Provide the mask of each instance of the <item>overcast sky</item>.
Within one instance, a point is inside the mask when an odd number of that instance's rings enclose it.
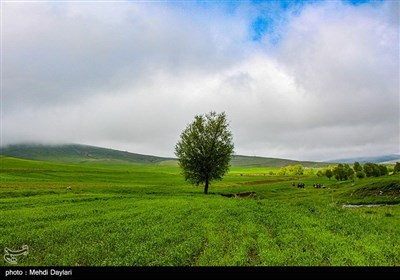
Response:
[[[171,1],[81,2],[77,1],[19,2],[1,2],[2,51],[1,145],[26,142],[53,143],[78,143],[161,156],[174,156],[174,147],[182,131],[197,115],[213,111],[226,113],[232,130],[236,154],[307,160],[321,160],[400,153],[399,32],[399,1]]]

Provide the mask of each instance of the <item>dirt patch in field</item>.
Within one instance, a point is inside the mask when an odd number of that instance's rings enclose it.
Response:
[[[250,198],[255,196],[256,194],[257,193],[253,191],[251,192],[246,192],[230,194],[221,194],[222,196],[227,197],[231,197],[246,198]]]
[[[275,179],[273,180],[262,180],[258,181],[244,182],[239,184],[244,185],[248,185],[246,186],[253,185],[270,184],[272,183],[281,182],[288,181],[284,179]]]

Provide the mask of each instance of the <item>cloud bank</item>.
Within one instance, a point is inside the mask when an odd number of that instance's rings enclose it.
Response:
[[[260,3],[242,2],[234,4],[181,2],[114,2],[100,3],[68,2],[2,3],[2,94],[1,137],[2,145],[25,142],[58,143],[81,143],[162,156],[174,156],[174,146],[181,132],[196,114],[225,111],[231,123],[236,153],[241,154],[309,160],[323,160],[347,157],[400,153],[399,36],[399,1],[374,2],[357,5],[339,1],[318,1],[283,7],[274,2]]]

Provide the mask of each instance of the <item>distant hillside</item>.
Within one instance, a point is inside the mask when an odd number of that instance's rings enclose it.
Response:
[[[328,161],[331,162],[335,162],[346,163],[351,164],[357,161],[358,162],[362,164],[368,162],[380,164],[390,164],[394,165],[396,162],[400,162],[400,155],[393,154],[391,155],[386,155],[370,157],[363,157],[351,158],[339,159]]]
[[[89,162],[129,163],[134,164],[157,164],[166,161],[170,161],[174,159],[147,155],[138,154],[122,151],[85,145],[72,144],[66,145],[42,145],[20,144],[18,145],[11,145],[1,148],[1,155],[25,159],[58,162],[78,163]]]
[[[312,168],[321,167],[327,167],[330,163],[319,162],[303,161],[299,161],[287,159],[273,158],[251,156],[235,155],[231,161],[232,166],[239,166],[264,167],[262,166],[269,167],[284,167],[284,166],[300,164],[304,167],[314,167]]]
[[[42,145],[20,144],[7,146],[0,149],[0,154],[3,155],[17,158],[55,162],[81,163],[88,162],[134,164],[140,164],[177,165],[177,160],[173,158],[169,158],[154,156],[139,154],[116,150],[85,145],[74,144],[64,145]],[[286,159],[259,157],[255,156],[234,155],[231,166],[252,167],[281,167],[289,165],[301,164],[305,167],[326,167],[329,163],[304,161],[298,161]]]

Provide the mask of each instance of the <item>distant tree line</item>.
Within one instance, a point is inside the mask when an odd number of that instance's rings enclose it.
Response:
[[[316,175],[320,177],[326,176],[329,179],[334,178],[340,181],[350,180],[354,181],[356,178],[361,179],[367,177],[377,177],[387,175],[391,172],[394,174],[400,174],[400,162],[396,162],[395,166],[388,166],[381,164],[377,164],[368,162],[362,165],[358,162],[354,162],[352,166],[345,164],[331,165],[324,169],[321,169],[316,172],[311,168],[305,168],[300,164],[294,165],[290,165],[280,168],[275,174],[281,176]],[[269,174],[271,175],[275,175],[274,171],[270,171]]]
[[[387,166],[382,164],[378,164],[369,162],[365,163],[363,166],[358,162],[354,162],[352,167],[348,164],[338,164],[337,166],[324,169],[318,171],[316,176],[325,176],[330,180],[333,176],[337,180],[343,181],[344,180],[350,180],[354,181],[355,177],[361,179],[365,177],[377,177],[387,175],[389,174],[389,170]],[[393,169],[393,174],[400,173],[400,162],[396,162],[396,164]]]

